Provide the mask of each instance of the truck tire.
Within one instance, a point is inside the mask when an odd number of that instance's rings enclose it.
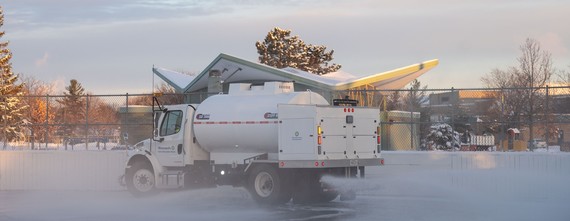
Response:
[[[291,198],[291,193],[290,189],[286,183],[284,177],[285,179],[283,172],[280,177],[280,175],[274,167],[270,165],[265,164],[261,164],[255,166],[249,174],[248,181],[248,189],[253,199],[257,202],[261,204],[271,204],[271,205],[287,203]]]
[[[132,166],[128,171],[126,175],[126,183],[128,191],[136,197],[140,197],[152,195],[157,192],[156,188],[155,179],[154,173],[152,169],[152,166],[145,162],[135,162]]]

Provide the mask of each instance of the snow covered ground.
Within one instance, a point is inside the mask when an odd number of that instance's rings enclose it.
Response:
[[[358,198],[354,201],[344,202],[337,200],[329,203],[314,205],[298,205],[290,204],[274,207],[256,205],[249,197],[248,193],[242,188],[222,187],[214,189],[203,189],[178,192],[168,192],[149,198],[134,198],[124,191],[47,191],[38,192],[4,191],[0,192],[0,221],[41,220],[107,220],[112,221],[137,220],[141,221],[162,220],[174,221],[179,220],[439,220],[570,220],[570,212],[567,208],[570,203],[570,177],[566,171],[545,172],[541,173],[534,171],[518,171],[510,169],[488,169],[451,170],[447,168],[435,169],[406,169],[402,166],[389,165],[381,168],[367,169],[367,180],[349,180],[330,178],[325,179],[340,188],[353,188],[358,190]]]

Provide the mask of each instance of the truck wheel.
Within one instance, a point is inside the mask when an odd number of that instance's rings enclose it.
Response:
[[[288,202],[291,198],[291,193],[289,189],[285,183],[283,177],[279,175],[275,168],[269,165],[262,164],[254,167],[249,176],[248,181],[248,188],[251,195],[253,199],[257,202],[261,204],[282,204]]]
[[[155,178],[154,173],[151,166],[144,162],[135,162],[130,169],[126,177],[127,188],[130,193],[138,197],[151,195],[155,193],[156,191]]]

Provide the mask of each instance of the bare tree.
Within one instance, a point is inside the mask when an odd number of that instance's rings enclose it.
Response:
[[[29,114],[27,117],[30,124],[30,141],[32,145],[32,149],[34,149],[35,141],[42,142],[49,142],[55,138],[56,127],[52,126],[48,126],[48,124],[55,123],[56,110],[55,105],[49,102],[47,95],[53,93],[53,85],[47,83],[37,79],[32,76],[21,77],[24,84],[24,93],[27,97],[22,100],[29,107]]]
[[[520,84],[530,87],[543,87],[549,82],[551,77],[553,73],[551,53],[546,51],[542,50],[539,42],[533,39],[528,38],[523,45],[519,46],[522,53],[521,57],[518,58],[520,73],[519,71],[516,80],[520,81]]]
[[[54,93],[54,85],[43,81],[38,79],[33,76],[31,76],[21,75],[22,82],[24,83],[24,91],[25,95],[42,96]]]
[[[566,67],[569,69],[565,70],[560,70],[558,74],[557,73],[558,79],[562,85],[566,86],[570,86],[570,65]],[[566,88],[564,91],[567,93],[570,93],[570,88]]]
[[[96,144],[99,149],[100,147],[100,143],[102,142],[106,144],[109,139],[113,134],[119,124],[119,120],[118,105],[114,104],[109,104],[99,97],[89,95],[88,98],[89,108],[88,117],[90,126],[89,127],[89,133],[97,144]]]
[[[501,112],[503,119],[509,120],[509,126],[514,127],[518,127],[525,125],[529,125],[529,141],[534,137],[534,122],[545,115],[546,108],[545,101],[546,94],[542,91],[541,87],[545,87],[552,77],[553,71],[551,54],[547,51],[542,50],[539,42],[533,39],[529,38],[520,46],[521,55],[517,59],[519,65],[506,69],[508,70],[495,69],[481,79],[486,86],[492,88],[515,88],[517,89],[503,90],[496,93],[496,102],[492,111]]]
[[[567,70],[563,69],[558,71],[557,75],[559,83],[557,86],[560,88],[553,89],[553,94],[562,95],[562,94],[566,95],[570,94],[570,64],[568,67],[567,65]],[[565,96],[557,99],[556,100],[555,105],[553,108],[556,113],[564,113],[566,114],[570,113],[570,97]]]
[[[563,82],[567,84],[568,85],[570,85],[570,65],[566,68],[568,68],[568,70],[564,70],[561,75],[562,77]]]
[[[166,83],[162,83],[161,85],[155,88],[155,93],[162,95],[156,99],[163,105],[178,104],[183,104],[185,99],[184,94],[176,93],[175,89]],[[153,106],[153,96],[139,96],[128,100],[130,105],[140,105]]]

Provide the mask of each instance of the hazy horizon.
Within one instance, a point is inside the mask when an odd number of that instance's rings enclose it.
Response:
[[[570,70],[570,31],[564,21],[570,20],[570,2],[554,0],[542,1],[463,1],[457,4],[449,0],[425,1],[412,0],[395,2],[366,0],[264,1],[249,0],[185,1],[178,0],[166,1],[83,1],[61,0],[51,1],[21,0],[2,2],[5,17],[3,41],[10,41],[9,48],[13,53],[12,63],[15,72],[56,84],[57,90],[61,92],[71,79],[77,79],[87,91],[97,94],[150,92],[152,86],[153,76],[151,69],[153,65],[171,69],[199,73],[220,53],[226,53],[252,61],[257,61],[255,42],[263,39],[269,30],[276,26],[291,30],[307,43],[324,45],[335,51],[333,63],[343,64],[343,71],[359,76],[386,71],[431,59],[439,59],[441,64],[418,79],[430,88],[449,88],[482,87],[481,77],[495,68],[505,69],[516,64],[516,58],[520,55],[519,46],[529,37],[539,40],[543,49],[552,52],[554,68]]]

